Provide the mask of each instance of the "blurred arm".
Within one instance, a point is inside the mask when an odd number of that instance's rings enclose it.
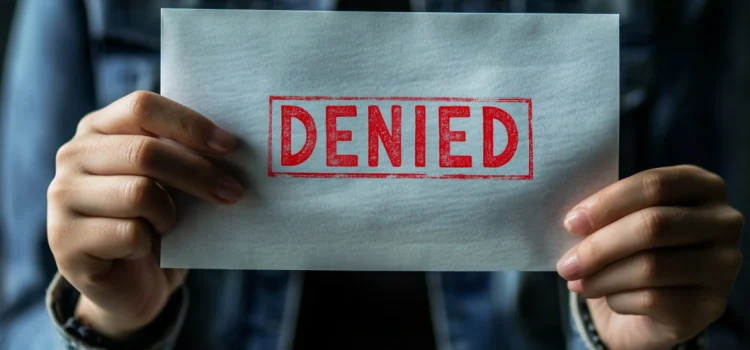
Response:
[[[86,113],[94,109],[92,77],[86,33],[86,20],[82,2],[74,0],[27,0],[18,2],[14,25],[12,29],[4,78],[0,122],[4,123],[0,149],[0,180],[2,184],[2,219],[0,265],[1,286],[0,299],[0,348],[48,349],[61,348],[62,339],[54,329],[44,306],[44,292],[55,271],[55,265],[46,242],[46,191],[55,171],[55,155],[58,148],[72,136],[79,119]]]

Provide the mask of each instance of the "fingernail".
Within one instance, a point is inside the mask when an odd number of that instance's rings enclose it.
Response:
[[[241,198],[244,191],[243,187],[240,183],[230,177],[226,177],[219,181],[215,192],[217,196],[226,201],[231,202],[235,202]]]
[[[591,232],[592,228],[589,216],[585,209],[578,209],[569,213],[566,217],[564,221],[564,225],[566,229],[571,233],[579,235],[585,235]]]
[[[231,150],[235,147],[236,139],[234,135],[227,131],[219,127],[215,127],[210,136],[209,140],[207,141],[207,145],[213,149],[222,152],[226,152]]]
[[[577,255],[574,248],[563,256],[558,262],[556,267],[559,275],[565,279],[570,280],[574,279],[579,274],[580,270],[580,264],[579,266]]]

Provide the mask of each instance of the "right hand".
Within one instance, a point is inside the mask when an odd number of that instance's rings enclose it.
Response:
[[[173,188],[216,204],[232,204],[240,199],[244,187],[200,154],[223,154],[237,148],[236,138],[195,111],[154,93],[138,91],[84,117],[79,124],[75,136],[57,152],[56,176],[48,189],[48,240],[60,273],[82,294],[75,313],[79,320],[103,335],[116,339],[123,339],[151,323],[166,305],[171,295],[184,281],[186,270],[161,269],[155,252],[160,236],[174,227],[176,207],[166,188]]]

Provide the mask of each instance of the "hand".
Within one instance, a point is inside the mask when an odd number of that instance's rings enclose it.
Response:
[[[48,240],[60,272],[82,295],[75,314],[83,322],[104,335],[117,339],[123,339],[152,322],[166,305],[172,292],[182,284],[187,270],[161,269],[155,252],[160,236],[171,229],[175,221],[175,205],[165,188],[170,187],[217,204],[230,204],[238,201],[244,191],[241,185],[199,154],[220,154],[233,150],[237,144],[236,138],[193,110],[153,93],[136,92],[82,118],[74,138],[61,147],[57,154],[56,176],[48,189]]]
[[[719,176],[694,166],[677,166],[649,170],[617,182],[578,204],[565,218],[565,228],[572,233],[586,237],[566,254],[557,265],[558,273],[567,280],[569,289],[586,297],[596,328],[604,343],[613,349],[666,349],[695,336],[723,314],[729,293],[743,259],[738,242],[745,218],[725,201],[725,184]]]

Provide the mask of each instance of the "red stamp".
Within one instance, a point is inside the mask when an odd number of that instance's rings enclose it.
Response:
[[[530,98],[496,98],[492,99],[428,97],[336,97],[314,96],[269,96],[268,160],[268,177],[284,176],[309,178],[411,178],[529,180],[533,179],[533,161],[532,102]]]

